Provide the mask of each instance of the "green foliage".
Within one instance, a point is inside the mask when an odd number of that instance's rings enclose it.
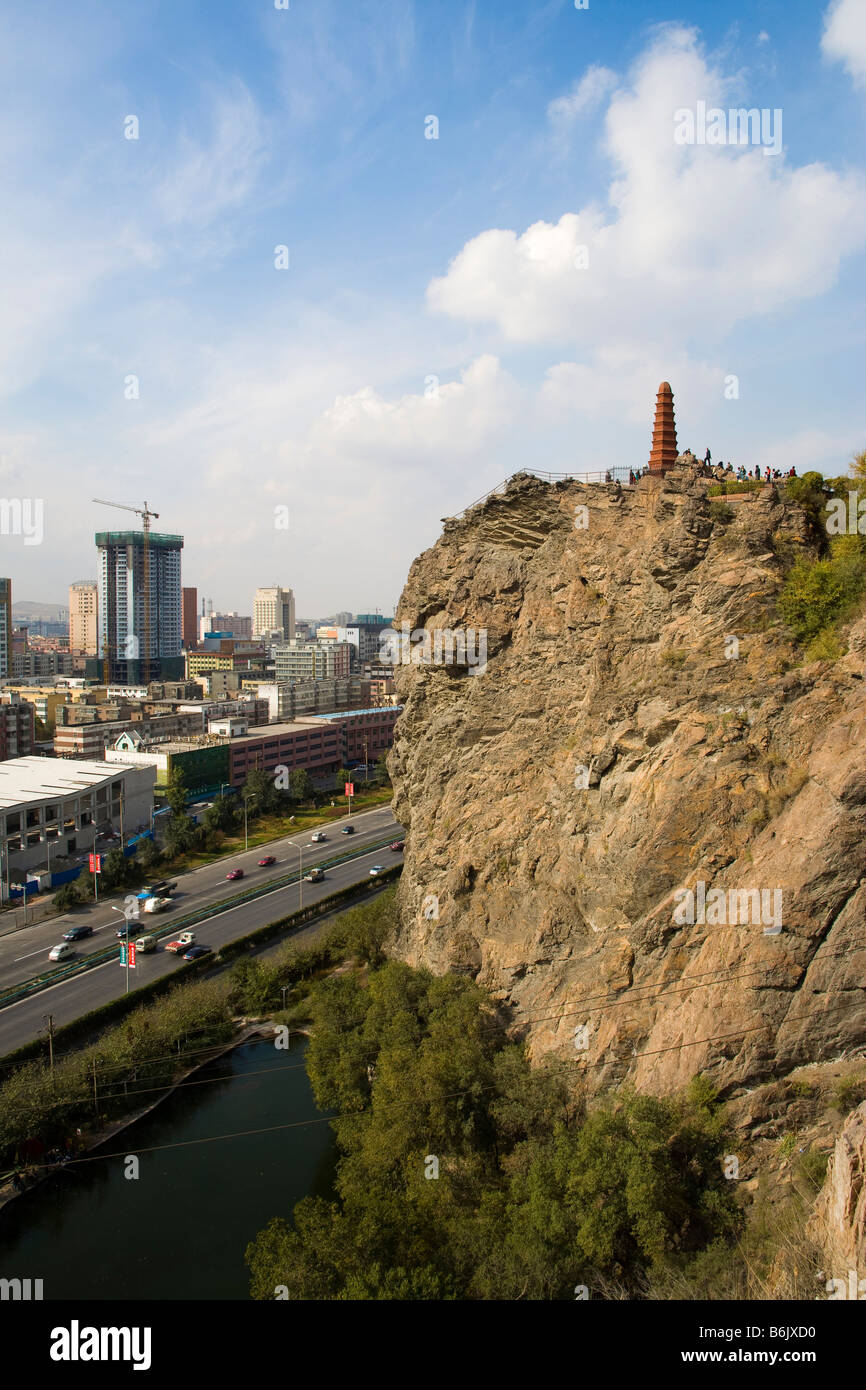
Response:
[[[289,774],[289,796],[293,802],[303,802],[312,800],[315,793],[314,785],[308,771],[298,767]]]
[[[828,494],[828,490],[823,475],[813,470],[785,482],[784,489],[788,498],[799,503],[806,512],[816,530],[821,531],[823,513]]]
[[[152,839],[146,839],[139,842],[136,848],[135,858],[145,877],[160,865],[163,859],[162,852]]]
[[[729,524],[734,519],[735,513],[733,508],[724,502],[716,501],[710,502],[710,516],[713,521],[725,525]]]
[[[827,643],[836,624],[851,616],[866,590],[866,539],[857,535],[842,535],[831,540],[826,558],[815,561],[797,559],[788,575],[778,598],[778,609],[799,643],[808,644],[820,639]]]
[[[306,1062],[318,1104],[340,1112],[334,1124],[341,1153],[333,1201],[308,1197],[296,1207],[291,1222],[277,1217],[247,1248],[253,1298],[271,1299],[283,1284],[291,1299],[565,1299],[578,1281],[598,1286],[607,1277],[637,1291],[648,1272],[683,1268],[702,1250],[732,1237],[739,1220],[731,1185],[723,1177],[724,1124],[716,1090],[699,1077],[681,1099],[661,1100],[625,1092],[588,1112],[571,1066],[555,1058],[533,1069],[522,1046],[508,1043],[493,1001],[463,975],[438,977],[391,960],[364,980],[352,972],[334,975],[313,986],[309,1000],[313,1028]]]
[[[249,774],[243,787],[241,795],[248,807],[248,813],[255,816],[269,813],[280,809],[283,804],[283,795],[277,787],[273,776],[262,770],[254,770]]]
[[[169,775],[166,790],[166,800],[171,809],[174,817],[178,817],[186,813],[186,788],[184,775],[179,768],[173,767]]]
[[[83,900],[82,892],[76,880],[72,880],[60,886],[53,896],[51,901],[58,911],[65,912],[81,904]]]
[[[78,1127],[94,1124],[93,1084],[94,1062],[96,1067],[99,1124],[128,1112],[135,1100],[127,1095],[125,1083],[134,1082],[137,1090],[169,1083],[183,1064],[182,1050],[199,1048],[230,1038],[233,1030],[226,1002],[226,987],[220,980],[181,984],[159,1001],[135,1010],[89,1046],[57,1059],[53,1074],[43,1062],[28,1062],[14,1070],[0,1085],[0,1163],[14,1163],[21,1145],[29,1138],[38,1137],[49,1146],[64,1140]]]
[[[233,831],[237,826],[240,819],[235,798],[221,794],[213,802],[204,813],[203,823],[209,832],[220,831],[226,833]]]

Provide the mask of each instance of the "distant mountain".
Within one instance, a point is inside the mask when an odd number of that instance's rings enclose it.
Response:
[[[14,619],[25,620],[57,620],[59,614],[61,620],[67,619],[69,615],[68,607],[64,605],[22,600],[17,602],[13,602],[12,611]]]

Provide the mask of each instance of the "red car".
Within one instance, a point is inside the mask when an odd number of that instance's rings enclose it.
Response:
[[[276,856],[272,855],[266,855],[258,861],[258,867],[266,867],[276,863]]]
[[[405,841],[392,842],[389,847],[391,851],[396,852],[403,852],[405,845]]]
[[[243,869],[238,868],[229,872],[226,876],[226,881],[232,881],[241,879],[244,877],[244,873]]]

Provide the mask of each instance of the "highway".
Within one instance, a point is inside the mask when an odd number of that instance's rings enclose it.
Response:
[[[303,906],[310,906],[340,888],[370,878],[370,866],[379,863],[389,867],[402,858],[387,848],[372,850],[365,847],[384,838],[403,839],[403,832],[386,806],[350,818],[356,833],[345,837],[339,830],[345,819],[325,828],[326,842],[312,845],[309,830],[228,858],[178,877],[174,908],[152,917],[142,913],[140,935],[151,929],[164,932],[174,918],[242,893],[246,889],[298,870],[298,845],[303,848],[303,872],[337,854],[353,853],[353,860],[327,869],[322,883],[303,883]],[[57,1027],[125,992],[126,970],[118,965],[119,957],[0,1009],[0,1056],[36,1037],[45,1027],[43,1015],[50,1012]],[[101,905],[0,937],[0,983],[5,987],[45,972],[50,966],[46,954],[73,922],[94,925],[94,935],[77,944],[75,960],[111,945],[122,917]],[[197,942],[215,949],[299,908],[299,884],[293,883],[226,910],[195,927]],[[130,972],[130,989],[177,969],[180,958],[159,948],[155,953],[138,954],[136,969]],[[246,871],[243,881],[227,883],[225,875],[238,866]],[[278,862],[269,868],[257,868],[257,859],[273,852]]]

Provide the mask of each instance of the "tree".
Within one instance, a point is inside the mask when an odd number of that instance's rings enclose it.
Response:
[[[866,449],[854,455],[849,467],[849,471],[853,478],[866,482]]]
[[[282,805],[282,794],[277,788],[273,777],[262,770],[254,770],[248,776],[242,790],[242,799],[247,802],[250,814],[261,815],[276,810]]]
[[[292,801],[301,802],[309,801],[314,797],[315,789],[311,777],[306,769],[299,768],[292,771],[289,776],[289,794]]]
[[[179,768],[172,767],[168,780],[166,792],[166,799],[174,816],[180,816],[186,813],[186,788],[184,775]]]
[[[82,896],[78,884],[74,881],[69,881],[61,886],[52,898],[53,905],[60,911],[66,911],[79,905],[82,901]]]
[[[389,783],[390,777],[387,762],[387,754],[382,754],[376,763],[376,770],[378,778],[384,783]]]
[[[229,832],[236,827],[239,817],[234,797],[219,795],[204,814],[204,823],[207,829]]]
[[[138,842],[136,848],[135,859],[142,871],[147,874],[157,867],[163,858],[162,853],[151,837]]]
[[[337,787],[341,792],[345,784],[352,781],[353,774],[345,767],[341,767],[336,773]]]

